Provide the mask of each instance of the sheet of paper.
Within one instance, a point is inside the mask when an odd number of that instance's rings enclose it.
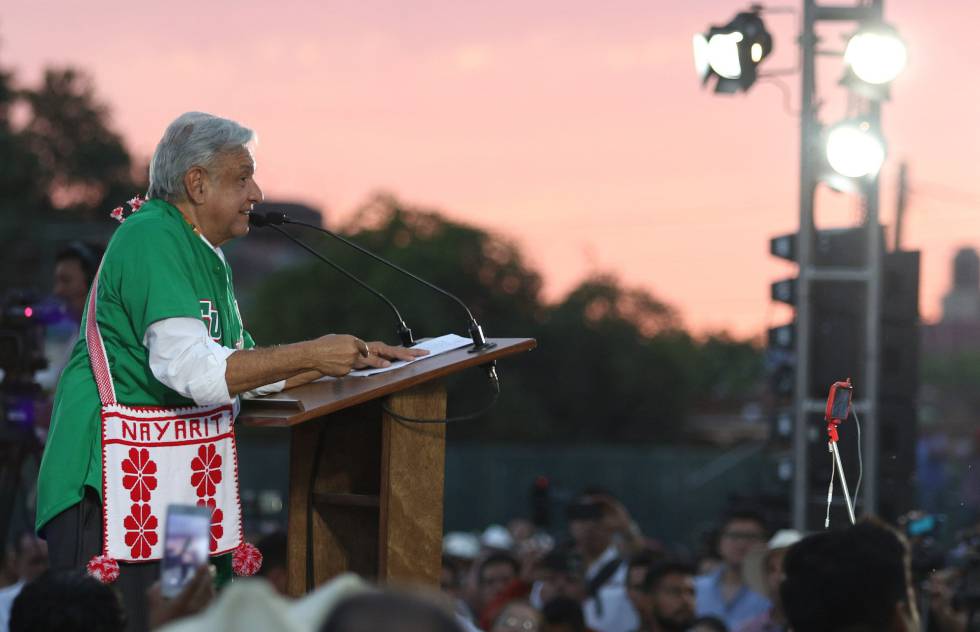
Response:
[[[363,377],[386,372],[400,368],[409,364],[429,358],[472,344],[472,339],[453,334],[448,334],[418,343],[415,347],[428,350],[429,354],[411,361],[399,361],[393,362],[390,366],[382,368],[371,368],[352,371],[348,376],[358,376]]]

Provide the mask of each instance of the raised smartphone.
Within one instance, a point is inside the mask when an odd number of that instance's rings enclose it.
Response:
[[[211,515],[210,508],[191,505],[170,505],[167,509],[165,524],[164,549],[161,564],[161,592],[164,597],[172,598],[179,594],[198,568],[208,562]]]

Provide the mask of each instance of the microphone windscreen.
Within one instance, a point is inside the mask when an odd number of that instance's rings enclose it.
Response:
[[[279,225],[286,223],[289,221],[285,213],[281,212],[270,212],[265,214],[265,219],[268,224],[272,224]]]
[[[249,221],[250,225],[258,227],[266,226],[270,223],[267,218],[265,214],[253,211],[249,213]]]

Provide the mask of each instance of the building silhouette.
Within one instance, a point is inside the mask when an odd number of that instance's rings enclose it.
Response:
[[[942,300],[942,316],[940,322],[923,328],[923,349],[925,353],[952,353],[966,351],[980,351],[980,257],[974,248],[961,248],[956,254],[952,263],[951,288]]]

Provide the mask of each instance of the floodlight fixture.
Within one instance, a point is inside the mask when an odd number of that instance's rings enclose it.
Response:
[[[854,179],[865,178],[874,178],[878,173],[884,161],[886,153],[885,143],[876,129],[867,120],[858,119],[842,121],[828,130],[825,139],[825,154],[828,165],[839,175]]]
[[[709,60],[709,55],[708,48],[709,46],[707,37],[704,34],[698,33],[693,36],[693,48],[695,68],[699,78],[702,82],[706,80],[708,75],[711,71]]]
[[[694,58],[696,71],[703,84],[707,83],[712,77],[716,77],[715,92],[732,93],[748,90],[757,78],[757,66],[772,52],[772,38],[756,10],[738,13],[726,26],[713,26],[704,34],[696,34],[693,39]]]
[[[845,49],[844,58],[845,63],[858,79],[872,85],[882,85],[890,83],[901,73],[907,62],[907,48],[895,29],[888,24],[877,24],[872,26],[864,26],[850,38]]]

